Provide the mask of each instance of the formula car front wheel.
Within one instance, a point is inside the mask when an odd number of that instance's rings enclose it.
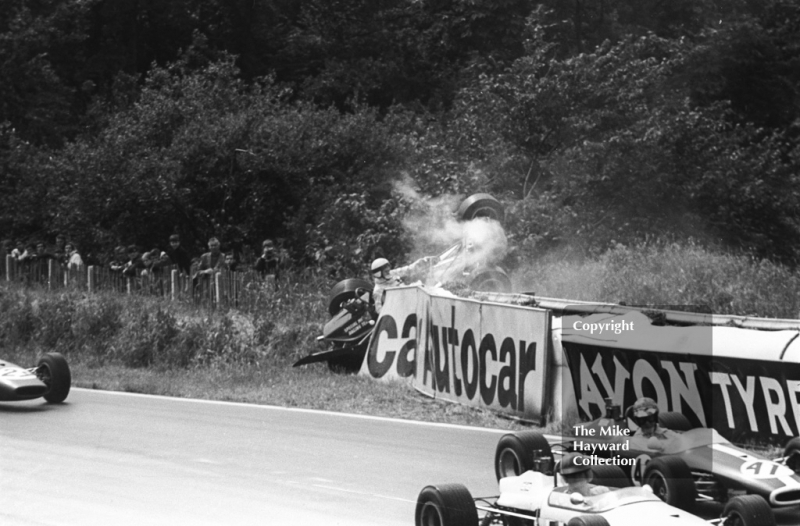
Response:
[[[339,312],[346,301],[356,297],[356,291],[359,289],[365,289],[371,292],[374,288],[373,284],[366,280],[355,278],[351,278],[339,282],[331,289],[328,306],[329,313],[332,317]]]
[[[460,484],[442,484],[423,488],[418,497],[415,515],[415,526],[477,526],[478,522],[477,510],[473,499],[468,489]]]
[[[794,437],[786,445],[784,451],[784,457],[786,458],[785,465],[797,473],[800,472],[800,437]]]
[[[722,515],[723,520],[721,524],[725,526],[776,526],[776,520],[772,509],[763,497],[756,495],[745,495],[732,498],[725,506]]]
[[[643,483],[651,486],[655,495],[668,504],[687,511],[691,511],[697,498],[697,491],[692,474],[685,461],[677,457],[664,456],[653,459],[646,466]]]
[[[510,476],[518,476],[526,471],[533,470],[548,474],[552,473],[553,457],[552,451],[549,443],[543,435],[534,431],[525,431],[504,435],[500,440],[496,448],[495,467],[497,480]]]
[[[45,400],[50,403],[61,403],[67,398],[71,385],[71,373],[67,362],[62,354],[54,352],[43,354],[37,364],[36,374],[39,379],[48,386],[48,390],[44,396]]]
[[[606,518],[601,516],[586,515],[574,517],[567,522],[567,526],[610,526]]]

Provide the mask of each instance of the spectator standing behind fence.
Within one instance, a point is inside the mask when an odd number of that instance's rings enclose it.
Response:
[[[135,245],[130,245],[127,250],[128,260],[123,269],[122,268],[122,273],[125,277],[132,278],[138,277],[141,271],[144,267],[139,247]]]
[[[67,270],[72,271],[80,271],[83,269],[84,265],[83,261],[74,242],[68,242],[65,246],[65,252],[67,256],[66,262],[66,266]]]
[[[275,248],[274,243],[271,239],[265,239],[262,244],[262,254],[256,261],[254,268],[264,280],[269,276],[272,276],[275,282],[275,286],[277,287],[280,269],[280,258]]]
[[[225,270],[226,268],[225,258],[220,249],[221,247],[220,241],[215,237],[210,238],[208,243],[209,251],[205,253],[201,256],[197,274],[202,275],[210,275],[218,271]]]
[[[169,258],[172,264],[177,266],[180,272],[187,276],[191,276],[191,258],[189,254],[180,244],[180,238],[178,234],[172,234],[169,239],[170,248],[166,250],[166,254]]]
[[[54,259],[65,269],[67,265],[66,238],[63,234],[57,234],[56,237],[55,248],[54,246],[53,255]]]
[[[143,269],[141,272],[141,276],[146,279],[150,286],[151,293],[165,294],[165,287],[163,277],[163,269],[171,264],[170,260],[166,253],[156,248],[144,253],[142,256]]]
[[[36,246],[34,242],[29,242],[25,245],[25,249],[19,257],[18,260],[20,263],[29,264],[36,259]]]
[[[210,290],[210,277],[217,272],[226,269],[225,258],[221,251],[220,241],[215,237],[211,237],[208,242],[209,252],[202,254],[196,268],[197,269],[193,277],[193,285],[197,293],[202,297],[206,295]]]
[[[22,241],[18,241],[15,246],[11,251],[11,255],[14,260],[19,261],[20,257],[24,254],[25,250],[24,244]]]
[[[115,274],[121,274],[125,267],[127,261],[126,254],[126,248],[123,246],[118,246],[114,249],[113,253],[106,263],[108,270]]]

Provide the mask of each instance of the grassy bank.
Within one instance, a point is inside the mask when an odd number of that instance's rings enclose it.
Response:
[[[320,363],[296,369],[290,366],[298,358],[324,347],[315,340],[327,318],[326,297],[332,282],[317,274],[295,275],[277,291],[265,291],[253,311],[210,311],[188,304],[155,298],[108,293],[89,294],[72,291],[54,293],[3,283],[0,287],[0,345],[3,357],[22,365],[34,364],[38,352],[58,351],[66,355],[73,369],[75,386],[163,395],[270,404],[512,429],[522,425],[485,411],[427,399],[404,383],[379,383],[362,377],[334,374]],[[595,260],[574,261],[548,255],[515,277],[542,295],[582,300],[626,301],[630,303],[691,304],[704,306],[721,313],[796,318],[800,279],[786,268],[740,256],[713,253],[696,246],[662,245],[635,247],[618,247]]]
[[[586,301],[625,302],[630,305],[679,305],[694,306],[705,312],[761,317],[797,319],[800,312],[800,275],[784,266],[742,255],[714,252],[694,244],[663,243],[634,246],[619,245],[595,259],[580,259],[571,254],[553,252],[537,259],[535,263],[521,268],[514,277],[519,290],[533,291],[542,296]]]

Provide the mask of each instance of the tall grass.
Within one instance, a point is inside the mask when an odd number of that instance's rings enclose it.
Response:
[[[253,365],[284,364],[321,347],[316,341],[326,317],[325,301],[331,282],[320,276],[309,272],[290,276],[291,280],[282,284],[277,290],[265,289],[246,312],[235,309],[211,310],[196,306],[189,302],[173,302],[166,298],[106,292],[92,294],[69,290],[53,292],[11,284],[0,285],[0,346],[7,352],[33,351],[58,351],[94,366],[113,364],[134,368],[190,368],[237,363]]]
[[[747,256],[713,251],[692,243],[655,243],[633,246],[618,245],[596,259],[579,259],[555,253],[545,255],[513,276],[518,286],[544,296],[586,301],[623,302],[633,305],[693,305],[707,312],[761,317],[797,319],[800,308],[800,275],[785,266]]]

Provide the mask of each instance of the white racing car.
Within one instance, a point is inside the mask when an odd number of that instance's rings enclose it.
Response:
[[[567,493],[567,485],[559,484],[560,476],[529,470],[520,475],[501,479],[499,485],[500,496],[473,499],[468,489],[460,484],[429,485],[422,490],[416,503],[415,526],[487,526],[492,525],[515,526],[627,526],[637,524],[652,526],[707,526],[711,524],[722,526],[775,526],[775,518],[770,507],[761,497],[750,495],[733,498],[725,506],[721,518],[706,520],[669,505],[658,498],[649,486],[613,488],[613,483],[626,484],[627,478],[618,466],[594,466],[594,484],[610,486],[611,491],[586,498],[579,493]]]
[[[60,353],[51,352],[45,354],[40,357],[35,367],[25,368],[0,359],[0,402],[29,400],[42,397],[49,403],[61,403],[67,398],[71,385],[71,373],[66,360]]]

